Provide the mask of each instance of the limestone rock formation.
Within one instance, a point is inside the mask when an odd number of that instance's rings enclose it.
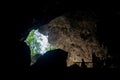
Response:
[[[66,15],[66,14],[55,18],[52,20],[47,24],[40,27],[39,30],[41,32],[44,34],[47,34],[49,36],[48,39],[49,43],[50,43],[58,48],[62,49],[68,52],[69,53],[68,55],[67,62],[67,66],[70,66],[76,63],[81,63],[83,58],[86,63],[87,61],[87,67],[92,67],[92,53],[96,53],[94,54],[101,59],[106,57],[107,52],[107,48],[99,43],[96,36],[96,21],[89,15],[83,15],[82,13],[78,13],[76,14]],[[82,64],[77,64],[80,65]]]

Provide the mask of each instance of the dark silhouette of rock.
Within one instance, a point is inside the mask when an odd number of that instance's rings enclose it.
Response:
[[[64,69],[66,67],[66,63],[67,55],[68,53],[60,49],[56,49],[56,50],[49,51],[44,54],[44,55],[39,57],[35,64],[32,66],[32,70],[35,71],[55,71],[58,70],[56,71],[60,70],[59,71]]]

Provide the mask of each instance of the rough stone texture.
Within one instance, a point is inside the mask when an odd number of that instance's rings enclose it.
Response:
[[[96,38],[96,25],[95,20],[85,15],[83,15],[80,13],[81,14],[71,15],[65,15],[57,17],[49,22],[49,23],[39,28],[39,31],[43,33],[43,34],[47,34],[49,36],[48,38],[49,42],[57,47],[66,51],[70,54],[68,54],[67,62],[67,66],[70,66],[76,63],[79,65],[81,65],[76,62],[82,62],[82,60],[83,58],[85,62],[91,62],[87,64],[87,67],[92,67],[92,55],[93,51],[95,53],[97,57],[100,57],[100,59],[105,58],[105,57],[107,53],[107,48],[102,45],[100,45]]]

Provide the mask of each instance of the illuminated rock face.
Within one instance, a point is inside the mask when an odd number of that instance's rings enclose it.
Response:
[[[106,56],[107,52],[107,48],[103,46],[100,45],[96,38],[96,24],[94,20],[86,19],[88,18],[83,16],[79,17],[73,17],[75,16],[68,18],[70,17],[64,16],[60,16],[52,20],[47,24],[40,28],[39,30],[41,30],[40,32],[44,30],[43,34],[48,34],[49,37],[48,38],[49,43],[50,43],[57,47],[58,48],[62,49],[68,52],[69,53],[68,55],[67,62],[67,66],[70,66],[77,62],[82,62],[82,60],[83,58],[85,62],[91,62],[87,64],[86,63],[87,67],[92,67],[92,55],[93,51],[95,53],[97,57],[104,58]],[[77,64],[80,65],[82,64]]]

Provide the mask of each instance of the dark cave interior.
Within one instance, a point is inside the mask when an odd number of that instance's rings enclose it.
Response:
[[[63,79],[63,77],[67,79],[80,79],[85,78],[98,79],[98,77],[101,79],[105,79],[102,77],[107,77],[107,78],[111,77],[117,72],[119,72],[119,46],[118,48],[119,44],[118,45],[119,40],[118,39],[119,31],[118,27],[120,26],[119,22],[120,20],[120,12],[119,7],[112,8],[109,4],[106,8],[104,3],[102,8],[100,5],[95,4],[94,7],[90,6],[90,4],[86,6],[79,2],[70,2],[69,5],[67,1],[57,1],[51,2],[53,1],[44,2],[44,1],[34,6],[34,7],[29,4],[28,5],[30,6],[24,6],[26,5],[25,3],[23,7],[18,7],[14,14],[15,14],[15,18],[14,20],[16,28],[15,32],[16,44],[17,47],[15,47],[16,51],[13,60],[14,60],[13,63],[12,69],[16,69],[14,73],[22,73],[21,76],[18,75],[18,77],[25,77],[33,79],[41,78],[42,79],[48,79],[47,77],[43,77],[44,75],[49,76],[50,74],[53,75],[57,75],[58,78]],[[95,14],[94,18],[96,19],[97,33],[97,38],[99,42],[107,46],[108,48],[108,53],[113,57],[112,62],[114,65],[115,63],[116,68],[102,68],[104,69],[98,68],[89,68],[91,69],[84,68],[80,68],[76,65],[74,65],[70,67],[69,68],[64,65],[66,65],[66,61],[65,61],[67,56],[66,54],[67,52],[60,49],[58,49],[51,51],[47,52],[45,55],[38,59],[36,63],[31,68],[30,63],[31,59],[30,58],[30,54],[29,47],[25,44],[22,42],[20,42],[21,38],[26,38],[28,35],[30,30],[34,29],[38,29],[38,25],[41,26],[46,24],[53,19],[65,13],[72,13],[76,11],[78,11],[87,13],[92,12]],[[53,76],[52,76],[48,78],[51,79],[57,79]],[[116,77],[117,76],[113,77],[115,79]],[[59,54],[54,54],[57,53]],[[46,62],[41,62],[44,61]],[[24,75],[27,74],[29,75]],[[84,77],[87,76],[89,77]]]

